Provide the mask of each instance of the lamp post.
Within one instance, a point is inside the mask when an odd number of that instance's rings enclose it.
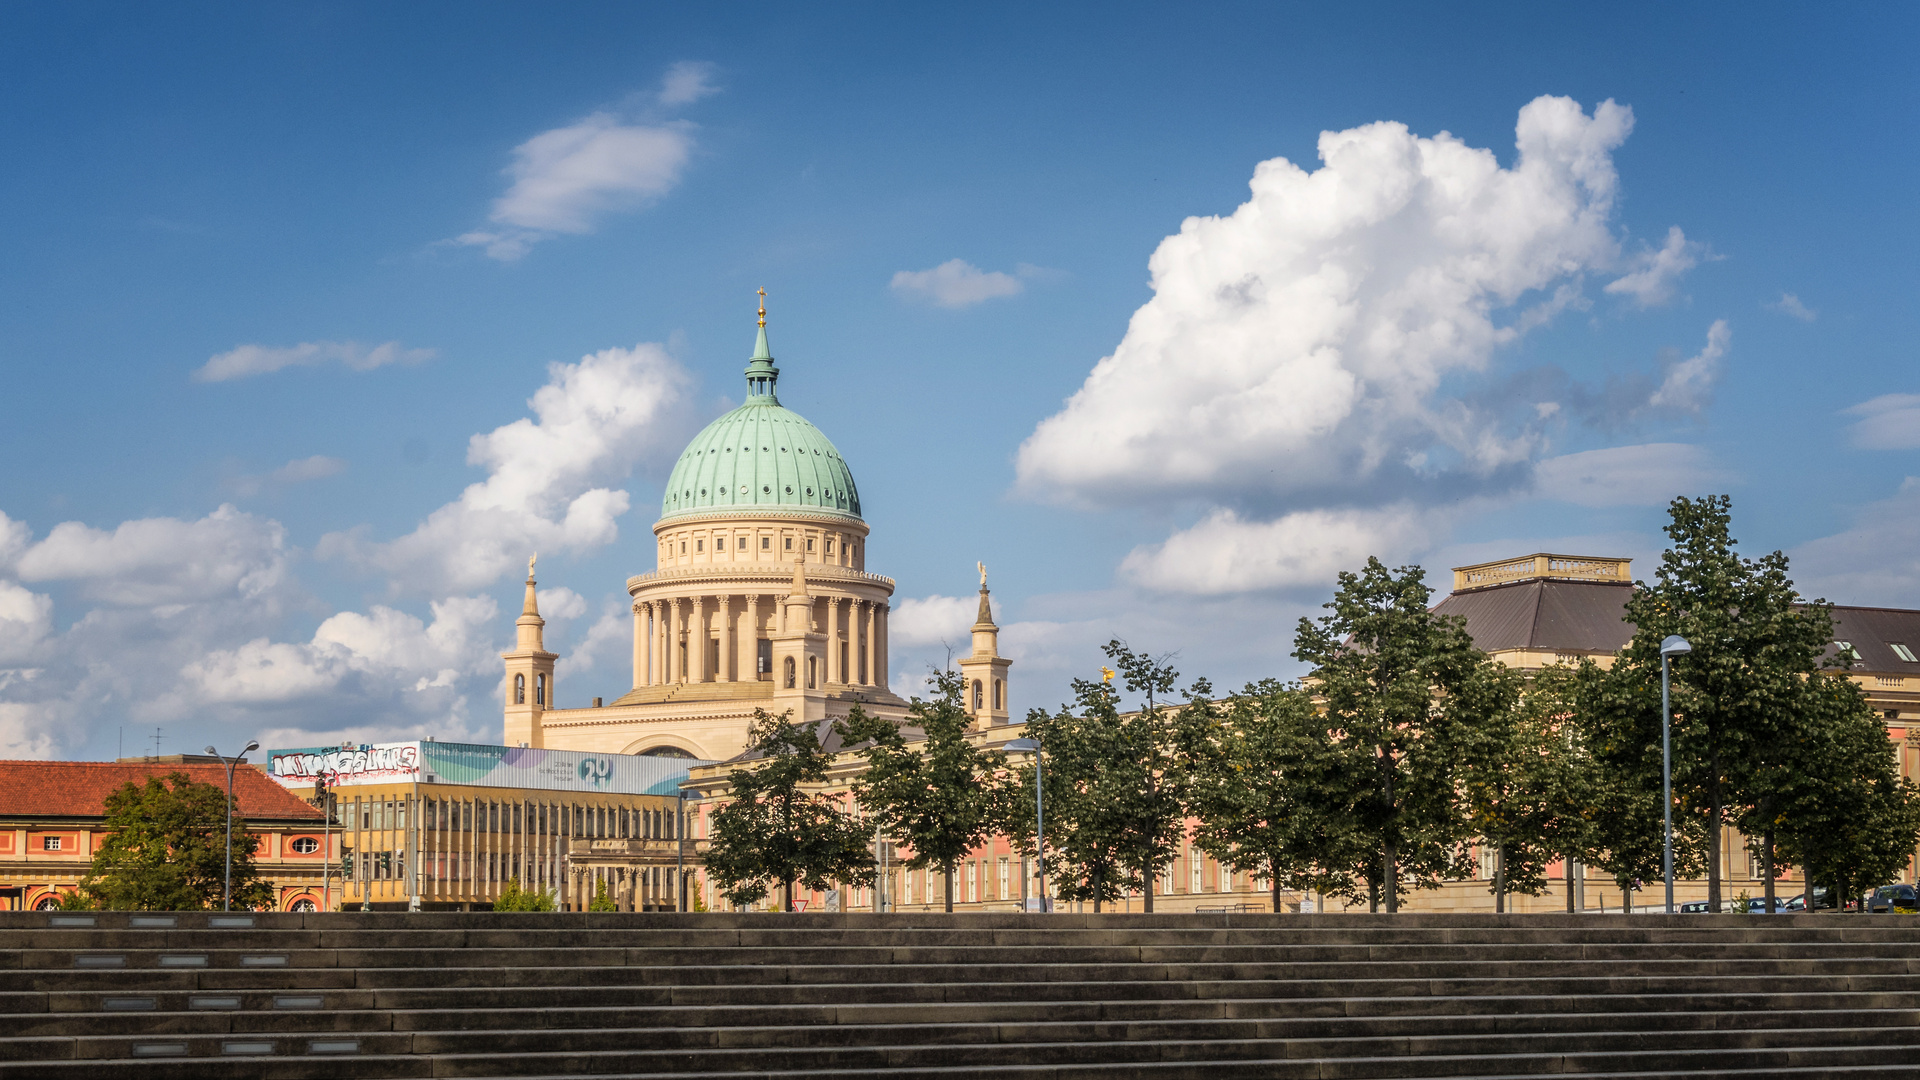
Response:
[[[1038,740],[1031,738],[1022,738],[1006,743],[1003,749],[1033,753],[1036,773],[1036,859],[1038,866],[1040,908],[1044,913],[1048,908],[1045,886],[1044,851],[1044,803],[1043,799],[1041,745]]]
[[[1662,741],[1663,763],[1663,871],[1667,914],[1674,914],[1674,885],[1672,829],[1671,778],[1671,756],[1670,657],[1691,653],[1690,642],[1678,635],[1670,635],[1661,642],[1660,651],[1662,666]]]
[[[250,740],[240,753],[231,759],[223,758],[211,744],[206,749],[206,753],[226,762],[228,774],[225,861],[225,880],[223,896],[223,911],[230,911],[231,893],[233,793],[235,768],[244,759],[246,754],[259,748],[257,741]]]
[[[688,890],[685,872],[685,836],[686,827],[685,804],[688,793],[683,785],[677,789],[677,800],[675,829],[676,851],[676,880],[677,886],[676,913],[684,913],[687,908]]]

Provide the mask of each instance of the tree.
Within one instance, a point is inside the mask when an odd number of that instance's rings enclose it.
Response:
[[[1900,776],[1894,746],[1860,688],[1842,675],[1822,672],[1808,677],[1804,684],[1802,722],[1782,756],[1792,779],[1777,786],[1773,817],[1763,824],[1780,842],[1777,857],[1804,867],[1808,902],[1815,884],[1825,886],[1837,909],[1862,891],[1895,879],[1911,857],[1920,831],[1920,800],[1911,781]]]
[[[493,904],[491,909],[497,912],[550,912],[558,909],[552,893],[542,890],[523,890],[516,875],[511,878]]]
[[[822,744],[818,725],[792,722],[790,711],[774,716],[758,708],[748,734],[750,760],[729,774],[730,800],[714,814],[705,869],[731,903],[746,906],[767,896],[771,885],[780,887],[782,910],[791,911],[794,883],[825,890],[834,881],[871,885],[875,872],[866,827],[843,811],[840,799],[816,788],[826,782],[833,756]]]
[[[1653,585],[1639,581],[1625,613],[1637,630],[1612,669],[1622,678],[1659,685],[1661,640],[1676,633],[1690,641],[1692,652],[1673,658],[1673,776],[1677,807],[1702,819],[1710,841],[1706,850],[1709,906],[1718,911],[1722,899],[1719,833],[1740,811],[1769,797],[1763,766],[1767,751],[1790,737],[1804,699],[1803,682],[1818,669],[1831,633],[1831,617],[1825,603],[1804,604],[1788,576],[1788,559],[1779,550],[1755,560],[1739,556],[1730,527],[1730,499],[1726,496],[1673,499],[1666,531],[1674,546],[1665,551]]]
[[[1332,732],[1305,690],[1270,679],[1249,686],[1220,703],[1195,702],[1185,715],[1195,736],[1188,800],[1197,820],[1194,844],[1225,866],[1270,881],[1274,912],[1280,911],[1282,888],[1326,893],[1341,891],[1352,878],[1352,868],[1364,859],[1355,830],[1353,777],[1362,772],[1350,758],[1352,745]]]
[[[1006,816],[1002,806],[1008,798],[1005,754],[981,749],[967,738],[971,719],[964,707],[964,679],[950,670],[934,673],[932,700],[912,699],[907,724],[922,731],[924,739],[909,744],[899,722],[866,713],[857,703],[838,725],[844,746],[858,746],[867,768],[854,784],[855,797],[881,831],[910,848],[912,856],[901,864],[910,870],[937,868],[945,883],[945,910],[953,911],[955,865],[994,834]]]
[[[128,782],[106,797],[104,826],[109,832],[80,887],[95,907],[122,910],[199,910],[219,907],[223,900],[227,867],[226,833],[229,804],[225,789],[178,773],[148,777],[144,785]],[[260,839],[249,832],[236,807],[232,832],[232,905],[239,909],[267,908],[272,902],[272,888],[259,878],[254,858]]]
[[[1047,815],[1045,869],[1065,900],[1092,900],[1096,911],[1136,889],[1144,889],[1146,911],[1152,911],[1152,880],[1177,852],[1185,826],[1185,740],[1178,716],[1164,701],[1178,675],[1169,666],[1113,640],[1102,648],[1124,675],[1123,685],[1146,696],[1144,708],[1123,715],[1118,694],[1110,681],[1073,680],[1076,703],[1050,716],[1040,709],[1030,712],[1025,733],[1041,742],[1044,771],[1042,782]],[[1022,798],[1009,800],[1007,834],[1032,837],[1034,806]],[[1020,788],[1031,790],[1034,776],[1030,765],[1020,769]],[[1204,698],[1209,692],[1204,682],[1197,683],[1189,699]]]
[[[605,879],[601,879],[597,883],[594,895],[590,898],[587,910],[591,912],[612,912],[617,910],[617,906],[609,893]]]
[[[1364,774],[1356,778],[1355,828],[1372,851],[1361,871],[1366,877],[1370,908],[1394,912],[1410,888],[1436,888],[1441,879],[1469,874],[1464,846],[1472,827],[1457,786],[1461,752],[1468,748],[1460,732],[1482,718],[1472,714],[1482,697],[1461,695],[1488,659],[1474,646],[1462,620],[1433,616],[1427,608],[1430,592],[1417,565],[1391,571],[1372,556],[1361,573],[1342,572],[1329,615],[1299,622],[1294,657],[1314,666],[1309,681],[1324,703],[1328,724],[1354,745]]]

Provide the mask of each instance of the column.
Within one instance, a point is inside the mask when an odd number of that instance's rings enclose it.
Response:
[[[863,601],[862,645],[864,661],[863,681],[868,685],[876,684],[874,638],[876,605],[871,601]]]
[[[704,597],[695,597],[692,601],[692,618],[688,634],[688,659],[691,681],[696,683],[708,681],[707,661],[709,636]]]
[[[666,638],[665,642],[666,660],[665,669],[668,674],[668,682],[676,683],[685,681],[685,672],[679,657],[679,640],[682,631],[681,602],[679,598],[674,598],[665,602],[669,605],[666,623]]]
[[[753,672],[752,679],[756,681],[759,679],[758,657],[760,595],[752,594],[747,597],[747,614],[746,625],[742,628],[745,662],[749,671]]]
[[[826,638],[827,660],[826,683],[830,685],[847,682],[844,672],[840,671],[840,611],[842,602],[842,598],[827,598]]]
[[[662,620],[664,616],[661,603],[650,601],[647,604],[649,624],[649,667],[648,684],[652,686],[662,685],[665,681],[661,643],[662,639]]]
[[[647,629],[647,621],[644,604],[636,603],[631,606],[634,618],[633,625],[632,659],[633,669],[632,689],[638,689],[646,685],[647,672],[646,651],[648,642]]]
[[[887,615],[891,607],[882,603],[879,608],[877,618],[877,642],[876,646],[877,664],[875,684],[884,689],[888,684],[888,656]]]
[[[736,637],[732,629],[731,608],[731,595],[721,595],[718,599],[718,634],[720,647],[719,664],[715,679],[720,682],[731,682],[734,678],[735,643]]]

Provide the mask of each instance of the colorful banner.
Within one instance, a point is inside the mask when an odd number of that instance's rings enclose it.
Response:
[[[350,746],[269,750],[266,774],[287,789],[310,792],[317,778],[326,776],[331,786],[342,787],[392,783],[418,783],[622,794],[675,794],[691,767],[708,763],[699,760],[427,741]]]

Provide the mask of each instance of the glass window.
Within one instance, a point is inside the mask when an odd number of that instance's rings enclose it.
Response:
[[[1839,654],[1843,657],[1854,662],[1859,662],[1861,658],[1851,642],[1835,640],[1835,645]]]
[[[1908,646],[1902,643],[1889,643],[1890,647],[1901,661],[1912,663],[1920,661]]]
[[[55,836],[43,837],[43,850],[48,851],[58,851],[62,850],[62,838]]]
[[[763,536],[761,539],[762,540],[761,547],[764,551],[770,549],[770,544],[771,538]]]
[[[513,699],[515,704],[524,704],[526,690],[524,674],[516,674],[514,678],[514,694]]]
[[[788,536],[785,540],[785,550],[793,550],[793,538]]]
[[[704,550],[703,546],[704,542],[703,540],[696,540],[694,550],[702,554]]]
[[[310,854],[319,850],[319,841],[312,837],[298,837],[291,843],[292,850],[301,854]]]

